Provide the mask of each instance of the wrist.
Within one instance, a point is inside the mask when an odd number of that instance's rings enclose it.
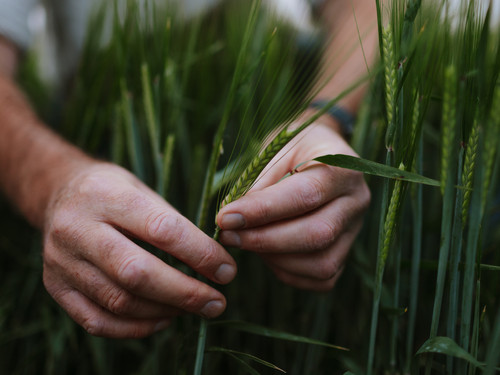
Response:
[[[39,228],[43,227],[46,211],[49,203],[60,189],[70,180],[72,175],[85,165],[94,162],[91,158],[65,141],[39,121],[21,92],[12,81],[5,77],[0,77],[0,188],[9,200],[25,217],[30,223]]]
[[[329,105],[329,101],[327,100],[316,99],[311,102],[309,106],[313,109],[320,111],[326,111],[322,117],[330,118],[330,123],[336,123],[336,130],[340,132],[345,139],[349,140],[351,137],[353,132],[355,121],[355,116],[347,109],[341,106],[337,105]]]

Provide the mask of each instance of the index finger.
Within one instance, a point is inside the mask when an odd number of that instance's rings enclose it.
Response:
[[[268,224],[277,221],[302,215],[320,207],[330,201],[341,196],[351,189],[354,172],[324,165],[315,164],[275,184],[259,190],[250,192],[246,195],[222,208],[217,217],[217,222],[222,230],[230,230],[250,228]]]
[[[101,270],[124,289],[140,297],[189,312],[196,313],[209,318],[219,315],[225,309],[225,298],[220,292],[168,265],[152,254],[138,246],[125,236],[107,224],[101,223],[89,228],[93,234],[86,244],[85,259]]]
[[[121,228],[134,236],[155,246],[183,262],[196,271],[213,281],[222,284],[229,283],[236,275],[236,262],[222,246],[208,236],[187,219],[181,215],[165,202],[157,197],[134,192],[131,196],[124,196],[121,203],[109,209],[106,214],[106,222]]]

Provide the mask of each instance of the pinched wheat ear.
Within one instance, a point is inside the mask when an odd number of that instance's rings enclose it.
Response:
[[[279,132],[279,133],[260,154],[255,157],[240,176],[223,201],[221,206],[224,206],[238,199],[248,191],[266,166],[286,144],[309,125],[309,121],[294,130],[288,130],[288,126]]]

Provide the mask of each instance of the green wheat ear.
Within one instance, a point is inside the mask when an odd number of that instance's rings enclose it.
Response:
[[[492,110],[489,120],[487,124],[486,133],[484,144],[483,163],[485,172],[484,174],[481,198],[481,204],[484,208],[486,204],[487,195],[490,185],[494,168],[494,163],[498,146],[498,139],[500,135],[500,86],[497,86],[494,92]]]
[[[394,186],[391,197],[384,223],[383,234],[383,242],[382,249],[380,254],[381,260],[379,263],[379,268],[378,272],[382,272],[382,271],[385,266],[387,259],[390,247],[394,234],[394,230],[397,224],[396,217],[397,212],[400,205],[401,198],[402,192],[402,180],[395,180]],[[400,170],[405,170],[405,166],[401,163],[399,167]]]
[[[260,154],[253,158],[249,165],[245,169],[222,202],[221,206],[224,206],[238,199],[246,193],[253,185],[263,170],[284,146],[306,127],[310,124],[306,123],[294,130],[288,130],[288,126],[282,130],[278,134]]]
[[[478,120],[476,116],[467,145],[465,159],[464,168],[462,176],[462,185],[464,188],[464,198],[462,204],[462,222],[465,227],[465,225],[471,196],[474,172],[477,157],[477,153],[479,136],[479,124]]]
[[[393,146],[393,141],[395,129],[396,128],[394,120],[396,109],[395,105],[396,101],[397,82],[397,78],[395,66],[393,35],[391,26],[390,24],[383,30],[382,39],[384,62],[385,91],[386,95],[386,107],[388,128],[386,134],[386,148],[392,152]]]
[[[453,149],[453,144],[455,140],[456,124],[456,74],[456,68],[451,64],[445,71],[445,81],[442,116],[442,142],[441,175],[441,192],[444,196],[445,187],[448,175],[448,169],[450,162]]]

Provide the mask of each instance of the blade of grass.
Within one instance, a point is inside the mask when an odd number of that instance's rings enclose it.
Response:
[[[419,273],[421,261],[422,241],[423,232],[422,228],[423,224],[423,187],[419,184],[412,186],[413,199],[411,200],[412,204],[412,250],[410,284],[410,290],[409,313],[406,346],[406,364],[405,369],[408,374],[410,371],[413,357],[415,332],[418,304],[419,278]],[[420,138],[415,166],[417,173],[421,173],[423,161],[423,142]]]
[[[250,354],[238,351],[228,349],[220,347],[211,347],[206,350],[209,352],[221,352],[226,354],[230,354],[247,358],[255,362],[263,365],[274,370],[281,371],[279,372],[286,373],[286,371],[271,363],[255,356]]]
[[[222,325],[228,328],[256,335],[282,340],[321,346],[343,351],[348,351],[349,349],[318,340],[312,339],[302,336],[292,334],[272,329],[262,326],[246,322],[238,321],[218,321],[216,322],[211,322],[210,325]]]
[[[483,375],[493,375],[497,370],[500,363],[500,308],[497,312],[494,326],[492,335],[490,340],[490,344],[487,350],[486,361],[486,368]]]
[[[227,355],[232,358],[241,365],[248,374],[253,375],[259,375],[261,374],[257,371],[241,358],[234,354],[230,352],[223,352]]]
[[[126,133],[126,137],[128,149],[128,153],[131,160],[132,170],[138,178],[144,181],[146,177],[142,155],[143,155],[138,131],[133,114],[132,97],[128,91],[124,79],[121,82],[121,104]]]
[[[159,192],[162,197],[167,197],[167,190],[169,186],[171,174],[172,167],[172,163],[173,155],[175,147],[175,134],[170,134],[167,138],[165,145],[163,154],[163,158],[161,178],[159,184]]]
[[[153,101],[153,92],[151,86],[149,69],[147,63],[144,62],[141,67],[141,78],[143,97],[144,112],[146,116],[146,125],[148,132],[151,151],[151,155],[156,175],[155,177],[157,182],[156,191],[161,195],[162,188],[161,183],[163,179],[162,173],[163,171],[161,153],[160,154],[159,131]]]
[[[425,353],[437,353],[444,354],[458,358],[466,361],[473,364],[477,367],[481,368],[485,366],[485,364],[480,362],[465,350],[461,347],[453,340],[447,337],[438,336],[427,340],[416,353],[418,355]]]
[[[447,323],[447,336],[453,340],[456,340],[456,327],[458,316],[458,303],[460,287],[459,285],[460,279],[459,265],[462,253],[463,227],[463,216],[462,209],[465,191],[458,191],[455,201],[454,215],[453,219],[450,248],[449,277],[450,286],[449,297]],[[457,181],[461,181],[462,177],[464,150],[462,146],[458,159],[458,174]],[[447,358],[447,370],[453,373],[453,357]]]

